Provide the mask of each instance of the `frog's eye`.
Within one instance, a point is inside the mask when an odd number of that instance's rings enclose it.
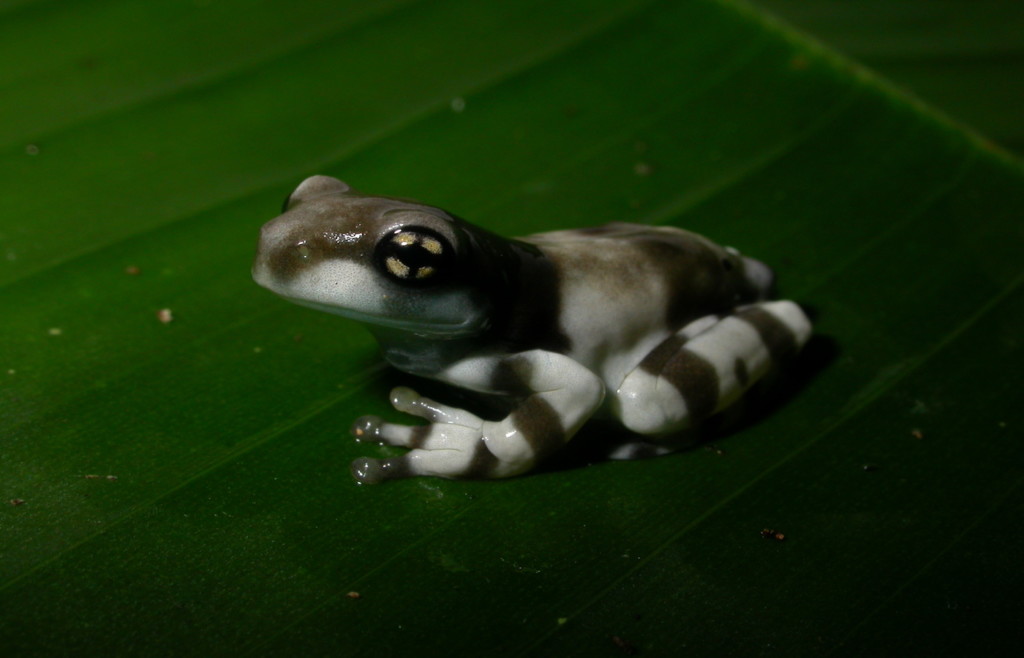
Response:
[[[433,284],[442,281],[449,275],[454,254],[447,240],[437,232],[423,227],[402,227],[384,237],[378,244],[376,250],[376,259],[379,266],[390,278],[406,284]]]

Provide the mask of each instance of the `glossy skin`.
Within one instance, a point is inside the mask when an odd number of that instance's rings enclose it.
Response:
[[[774,277],[765,265],[697,235],[676,228],[615,224],[590,229],[557,231],[508,240],[468,224],[439,209],[411,201],[358,194],[336,179],[318,175],[303,181],[287,201],[284,214],[264,225],[252,274],[257,283],[292,301],[364,322],[377,337],[386,360],[399,369],[478,392],[508,396],[514,401],[510,415],[494,422],[423,397],[403,386],[391,392],[394,408],[428,420],[428,425],[405,426],[363,416],[353,426],[355,437],[410,448],[407,454],[386,460],[358,459],[351,465],[354,476],[362,483],[422,475],[456,478],[498,478],[521,474],[567,442],[594,413],[607,413],[641,438],[611,455],[620,458],[671,451],[671,437],[732,405],[775,363],[796,352],[807,341],[812,327],[801,309],[791,301],[767,301]]]

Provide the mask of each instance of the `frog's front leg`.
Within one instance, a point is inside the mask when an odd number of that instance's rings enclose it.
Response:
[[[499,421],[486,421],[467,411],[451,407],[420,396],[409,388],[397,388],[392,393],[392,405],[400,411],[424,418],[431,423],[424,426],[407,426],[389,423],[372,416],[358,419],[352,429],[355,437],[411,448],[407,454],[384,460],[364,458],[352,463],[353,476],[362,483],[374,483],[387,479],[427,475],[449,478],[502,478],[522,473],[569,440],[600,405],[604,396],[604,384],[596,374],[565,356],[540,349],[511,355],[472,357],[456,363],[439,374],[437,379],[479,392],[508,394],[523,398],[507,417]]]

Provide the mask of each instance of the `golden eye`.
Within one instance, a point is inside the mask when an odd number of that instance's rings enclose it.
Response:
[[[387,235],[378,243],[376,257],[384,272],[391,278],[400,282],[420,285],[437,283],[443,280],[450,272],[454,254],[446,239],[435,231],[424,227],[403,227]]]
[[[440,255],[443,250],[443,246],[438,239],[427,237],[421,243],[426,250],[435,255]]]
[[[397,278],[402,279],[408,278],[410,274],[410,269],[396,257],[388,257],[385,262],[388,272]]]

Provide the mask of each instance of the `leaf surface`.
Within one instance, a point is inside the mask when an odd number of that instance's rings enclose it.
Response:
[[[937,653],[1002,649],[1017,618],[1022,484],[1020,337],[1024,192],[1020,165],[867,72],[736,2],[386,2],[55,3],[38,0],[0,6],[0,184],[6,202],[0,227],[0,642],[14,653],[363,654],[613,655],[629,648],[665,656],[685,646],[705,653],[879,654],[901,647]],[[399,418],[385,406],[389,386],[411,380],[381,366],[369,334],[354,323],[280,302],[250,282],[249,267],[257,232],[299,180],[312,173],[336,175],[365,191],[424,199],[507,236],[621,220],[686,226],[775,266],[785,295],[817,309],[817,337],[805,351],[784,405],[716,445],[649,461],[581,464],[501,482],[405,481],[359,488],[347,474],[350,460],[390,450],[353,443],[345,428],[365,412]],[[785,541],[764,540],[764,527],[784,533]]]

